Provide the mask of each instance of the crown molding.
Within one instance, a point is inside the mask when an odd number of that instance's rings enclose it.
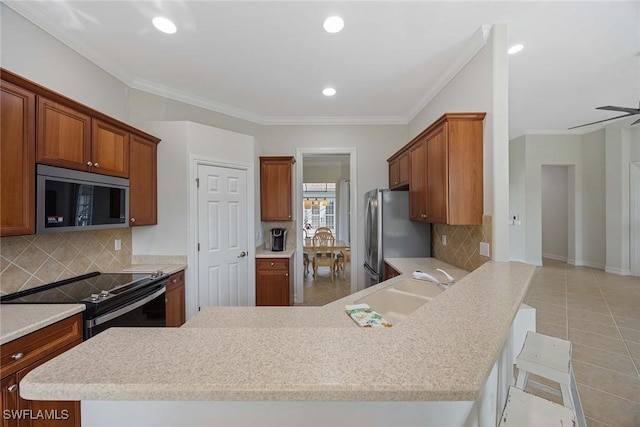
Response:
[[[216,112],[262,125],[265,124],[262,116],[252,113],[248,111],[217,102],[207,98],[199,96],[154,82],[142,79],[135,79],[131,85],[131,88],[154,94],[159,96],[199,107]]]
[[[405,125],[409,123],[407,116],[340,116],[295,116],[291,117],[265,117],[263,124],[268,125]]]
[[[478,53],[482,50],[487,43],[491,33],[492,25],[482,25],[472,36],[468,43],[463,47],[454,60],[441,75],[440,79],[431,88],[414,108],[412,108],[407,116],[407,123],[414,119],[446,86],[471,60]]]

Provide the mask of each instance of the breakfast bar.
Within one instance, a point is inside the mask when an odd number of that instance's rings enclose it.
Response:
[[[164,328],[153,329],[112,328],[32,371],[21,383],[21,395],[27,399],[82,400],[82,426],[131,425],[167,426],[174,425],[397,425],[495,425],[512,378],[512,327],[535,267],[514,262],[489,262],[466,276],[402,320],[385,329],[361,328],[346,315],[344,306],[412,276],[406,273],[321,307],[207,307],[180,329]],[[423,272],[443,267],[437,259],[424,261]]]

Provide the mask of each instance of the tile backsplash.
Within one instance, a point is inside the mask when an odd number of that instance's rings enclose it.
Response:
[[[468,271],[472,271],[476,269],[486,262],[491,260],[491,257],[486,257],[479,254],[479,242],[488,242],[492,248],[492,217],[489,215],[483,215],[483,225],[459,225],[432,224],[432,245],[433,251],[432,256],[440,260]],[[442,235],[445,235],[447,244],[443,246],[442,241]]]
[[[271,247],[270,236],[270,230],[273,228],[285,228],[287,231],[286,248],[288,249],[296,247],[297,231],[296,221],[274,221],[270,222],[263,222],[265,243],[265,247],[268,251]]]
[[[119,271],[130,266],[132,255],[132,237],[130,228],[116,228],[103,230],[16,236],[0,238],[0,295],[8,294],[94,271]],[[115,239],[121,239],[121,250],[115,251]]]

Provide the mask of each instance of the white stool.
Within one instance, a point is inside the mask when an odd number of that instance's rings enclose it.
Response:
[[[566,407],[523,391],[515,387],[510,386],[507,400],[500,420],[499,427],[570,427],[575,425],[575,415],[573,411]]]
[[[566,340],[528,331],[522,350],[516,358],[516,365],[518,372],[516,387],[522,390],[526,389],[530,373],[555,382],[559,383],[564,406],[574,411],[576,415],[577,426],[586,427],[586,422],[582,408],[575,380],[571,362],[571,342]]]

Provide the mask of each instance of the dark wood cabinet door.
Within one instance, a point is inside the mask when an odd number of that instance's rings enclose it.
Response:
[[[25,400],[18,396],[18,408],[31,414],[31,417],[19,422],[19,427],[80,427],[81,423],[80,412],[80,401],[53,401]],[[18,383],[32,370],[77,345],[81,343],[81,339],[72,344],[59,350],[49,354],[35,363],[17,372],[15,376]]]
[[[389,189],[406,189],[409,183],[409,151],[404,151],[398,156],[389,161]]]
[[[447,223],[448,213],[448,159],[446,129],[446,123],[427,136],[427,142],[426,140],[427,162],[426,172],[427,178],[426,221],[432,223]]]
[[[148,140],[132,135],[130,142],[130,159],[131,167],[129,172],[130,192],[130,204],[129,208],[130,216],[130,225],[132,226],[157,224],[157,144],[153,141]]]
[[[418,221],[425,221],[426,216],[425,212],[426,196],[426,173],[425,169],[426,163],[426,144],[424,140],[419,140],[414,145],[409,148],[409,215],[411,220]]]
[[[38,119],[37,131],[37,163],[45,164],[85,171],[91,171],[91,121],[90,116],[42,97],[38,97],[37,115]]]
[[[129,144],[129,132],[98,119],[92,119],[92,128],[91,161],[93,165],[93,173],[129,178],[129,157],[130,153]]]
[[[14,412],[19,410],[19,402],[18,381],[15,374],[13,374],[1,379],[0,383],[1,389],[0,413],[2,416],[0,425],[3,427],[18,427],[18,420],[16,416],[13,416]]]
[[[260,157],[261,217],[262,221],[269,221],[292,220],[292,166],[294,161],[294,157]]]
[[[1,81],[0,116],[0,151],[0,178],[2,185],[0,196],[0,236],[31,234],[35,233],[35,120],[36,99],[35,94],[5,81]]]
[[[291,273],[291,264],[289,259],[283,258],[262,258],[256,260],[256,306],[287,306],[293,304],[293,277]]]
[[[399,171],[399,160],[400,159],[396,158],[388,162],[390,163],[388,164],[389,176],[389,188],[392,189],[396,188],[400,184]]]
[[[166,289],[165,299],[166,305],[166,327],[181,327],[185,322],[185,272],[181,271],[170,276]]]

